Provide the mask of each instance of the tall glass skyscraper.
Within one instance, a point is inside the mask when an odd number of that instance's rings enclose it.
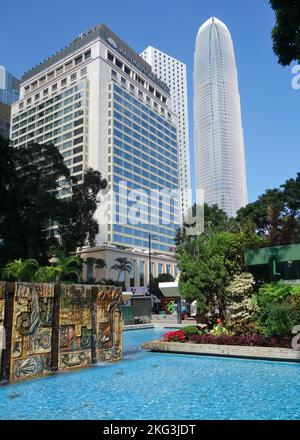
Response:
[[[17,79],[5,69],[5,67],[0,65],[0,102],[1,102],[7,105],[12,105],[13,103],[19,99],[19,93],[20,83],[18,79]]]
[[[196,40],[194,60],[194,122],[196,177],[197,188],[204,189],[204,199],[209,205],[216,204],[231,217],[235,216],[238,209],[247,203],[247,194],[243,134],[241,118],[240,99],[238,88],[237,72],[231,35],[226,25],[216,18],[212,17],[203,24],[199,29]]]

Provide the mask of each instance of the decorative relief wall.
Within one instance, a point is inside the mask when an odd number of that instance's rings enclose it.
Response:
[[[11,358],[11,380],[21,379],[30,376],[39,375],[51,372],[51,345],[53,310],[54,284],[44,284],[16,283],[16,288],[14,297],[13,318],[12,335]]]
[[[1,373],[1,381],[12,381],[45,374],[49,374],[55,371],[83,367],[102,361],[112,361],[121,359],[122,355],[121,289],[110,286],[71,285],[20,283],[14,283],[14,290],[9,298],[5,292],[5,283],[0,283],[0,318],[8,324],[9,342],[2,354]],[[10,302],[5,304],[6,296]]]
[[[91,347],[92,325],[92,286],[78,285],[61,285],[60,303],[59,324],[59,353],[58,368],[62,369],[87,366],[91,364]]]
[[[93,316],[96,321],[96,355],[98,361],[106,361],[112,359],[120,359],[122,356],[122,329],[121,306],[121,289],[108,287],[105,287],[97,292],[96,302]]]

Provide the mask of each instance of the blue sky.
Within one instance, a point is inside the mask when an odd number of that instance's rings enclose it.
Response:
[[[4,2],[1,7],[0,46],[0,63],[16,76],[20,76],[25,71],[65,46],[80,33],[100,22],[104,22],[138,53],[151,44],[186,63],[188,71],[189,108],[191,155],[193,150],[192,85],[193,58],[195,38],[200,25],[211,16],[216,16],[228,26],[233,39],[239,79],[244,132],[249,202],[253,200],[266,189],[278,186],[288,178],[294,177],[299,170],[299,113],[300,91],[291,88],[291,67],[282,68],[272,51],[271,30],[274,23],[274,15],[267,0],[252,0],[248,2],[239,0],[152,0],[148,2],[140,0],[114,1],[90,0],[67,0],[44,2],[33,0],[16,0],[12,2]]]

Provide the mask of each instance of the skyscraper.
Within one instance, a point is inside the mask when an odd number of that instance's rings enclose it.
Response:
[[[19,96],[19,91],[20,83],[18,79],[17,79],[5,69],[5,67],[0,65],[0,102],[2,102],[7,105],[10,105],[17,100],[18,100]]]
[[[152,243],[153,261],[156,265],[151,273],[155,274],[159,258],[154,255],[166,254],[169,258],[162,260],[175,266],[171,250],[179,220],[179,209],[171,198],[162,204],[160,191],[167,189],[171,191],[178,189],[178,152],[176,118],[170,108],[169,87],[152,72],[150,66],[123,41],[104,24],[100,24],[80,35],[65,48],[25,73],[21,79],[20,99],[12,107],[11,139],[15,147],[26,146],[31,143],[53,143],[60,151],[72,175],[81,183],[85,169],[90,167],[101,172],[102,176],[108,180],[108,187],[116,195],[111,200],[105,221],[101,222],[104,215],[102,203],[95,214],[100,224],[96,249],[86,249],[89,259],[105,257],[106,261],[110,259],[106,253],[115,248],[114,255],[120,257],[122,252],[135,256],[136,279],[144,286],[149,280],[147,257],[142,253],[148,250],[150,233],[156,236]],[[138,205],[141,214],[139,223],[129,222],[124,215],[124,208],[135,207],[135,201],[129,198],[142,189],[144,198]],[[67,182],[60,180],[59,197],[70,197],[70,189]],[[57,225],[52,225],[49,229],[50,236],[57,236]]]
[[[141,57],[147,61],[151,66],[154,73],[163,81],[167,84],[170,90],[171,104],[171,109],[177,116],[178,140],[179,164],[179,178],[181,193],[181,203],[182,221],[185,214],[192,204],[190,190],[191,185],[190,176],[189,132],[188,123],[187,83],[186,65],[180,61],[161,51],[149,45],[141,54]]]
[[[6,70],[4,66],[0,66],[0,135],[8,138],[10,133],[10,128],[11,104],[17,100],[19,96],[19,88],[20,84],[18,80],[11,74]]]
[[[194,134],[196,172],[196,179],[197,187],[205,190],[204,199],[209,205],[216,204],[231,217],[235,215],[238,209],[247,203],[247,194],[243,134],[237,73],[232,40],[227,26],[216,18],[212,17],[203,24],[199,29],[196,40],[194,59]]]

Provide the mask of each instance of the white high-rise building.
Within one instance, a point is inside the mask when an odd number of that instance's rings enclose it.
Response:
[[[177,119],[170,107],[169,87],[152,72],[151,66],[102,23],[80,35],[65,48],[25,73],[21,79],[20,98],[12,107],[11,139],[15,147],[25,146],[33,142],[42,143],[53,143],[60,151],[73,176],[80,182],[86,169],[90,167],[101,172],[103,178],[108,179],[108,188],[114,191],[116,198],[110,200],[107,221],[102,222],[103,206],[100,202],[96,215],[100,223],[96,251],[108,246],[138,256],[135,261],[136,278],[141,286],[149,282],[147,255],[140,257],[149,247],[149,234],[153,235],[151,250],[154,264],[152,272],[155,276],[164,271],[175,274],[175,266],[173,257],[174,237],[180,222],[180,206],[172,198],[162,201],[160,191],[177,191],[179,186],[178,167]],[[146,196],[137,204],[141,214],[139,223],[130,223],[124,215],[124,208],[135,207],[135,200],[128,199],[134,192],[142,190]],[[69,183],[62,180],[60,184],[59,197],[68,197],[70,193]],[[57,236],[57,225],[52,225],[49,229],[50,236]],[[87,252],[89,256],[102,257],[92,249]],[[158,260],[163,254],[169,258]]]
[[[171,109],[177,116],[177,127],[179,155],[179,173],[181,194],[181,200],[182,220],[184,219],[184,215],[191,206],[192,202],[191,197],[190,165],[189,142],[188,113],[187,88],[187,82],[186,65],[180,61],[161,51],[149,45],[141,54],[141,57],[151,65],[153,71],[163,82],[167,84],[170,90],[171,102]]]
[[[247,194],[244,149],[243,132],[241,119],[240,98],[238,88],[238,80],[233,45],[230,33],[226,25],[216,18],[212,17],[203,24],[199,29],[196,40],[194,62],[194,138],[196,170],[196,182],[198,188],[204,189],[204,199],[209,205],[216,204],[231,217],[235,216],[238,209],[244,206],[247,202]]]

